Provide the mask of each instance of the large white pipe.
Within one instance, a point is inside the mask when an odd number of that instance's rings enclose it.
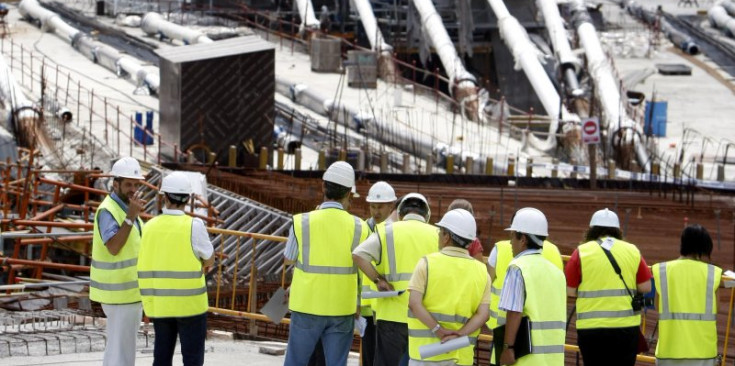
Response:
[[[729,16],[727,10],[723,7],[723,3],[721,0],[708,10],[708,19],[712,25],[723,30],[731,37],[735,37],[735,19]]]
[[[141,22],[141,27],[144,32],[149,35],[162,35],[171,39],[181,40],[185,45],[201,43],[211,43],[214,41],[204,34],[200,32],[165,20],[159,13],[150,12],[145,14]]]
[[[630,130],[634,133],[626,134],[629,143],[633,143],[636,149],[636,156],[641,167],[648,171],[648,154],[643,143],[640,138],[644,134],[637,123],[624,114],[625,108],[620,94],[618,82],[616,82],[609,62],[600,44],[595,27],[592,23],[583,0],[572,0],[572,10],[575,17],[575,24],[578,36],[587,58],[588,72],[594,81],[595,90],[603,111],[601,123],[601,128],[607,131],[608,139],[612,139],[614,132],[618,130]]]
[[[139,87],[145,86],[153,93],[158,93],[160,83],[159,72],[157,68],[146,71],[138,60],[120,53],[118,50],[100,42],[67,24],[55,13],[44,8],[35,0],[22,0],[19,7],[21,14],[27,18],[40,20],[43,30],[52,31],[60,37],[68,42],[81,53],[91,60],[114,72],[119,76],[125,73],[129,75],[131,80]]]
[[[295,4],[297,8],[297,11],[301,20],[300,28],[303,30],[306,26],[306,28],[318,29],[320,26],[320,21],[316,18],[312,2],[311,0],[296,0]]]
[[[578,116],[570,113],[561,103],[561,99],[540,62],[540,53],[530,40],[528,34],[515,17],[511,15],[502,0],[488,0],[498,20],[498,24],[501,36],[513,55],[516,62],[516,68],[522,68],[544,108],[551,119],[547,140],[541,140],[529,133],[529,142],[537,149],[548,152],[557,147],[556,134],[559,127],[559,118],[561,110],[561,119],[566,122],[579,122]]]
[[[425,36],[427,34],[440,59],[450,80],[450,94],[454,86],[462,90],[470,89],[474,89],[476,85],[476,80],[474,76],[465,69],[461,59],[458,55],[454,45],[447,32],[440,16],[437,12],[431,0],[414,0],[413,3],[420,15],[421,19],[421,23]]]
[[[393,49],[389,44],[387,44],[378,26],[377,20],[376,20],[372,6],[368,0],[353,0],[353,3],[359,15],[362,24],[373,51],[380,52],[386,52],[391,53]]]
[[[6,62],[4,56],[0,55],[0,98],[6,110],[10,113],[18,111],[17,117],[23,119],[36,117],[35,113],[31,110],[18,110],[21,108],[32,107],[33,103],[29,100],[26,97],[22,91],[12,73],[12,70]],[[11,121],[12,116],[8,116],[7,122]],[[4,126],[11,130],[10,126]]]
[[[567,87],[573,96],[578,97],[583,94],[583,90],[580,88],[576,73],[581,69],[581,63],[578,57],[572,51],[569,41],[568,35],[563,23],[559,10],[555,1],[541,0],[537,0],[537,5],[541,10],[549,36],[551,40],[556,56],[560,63],[562,72],[567,84]]]

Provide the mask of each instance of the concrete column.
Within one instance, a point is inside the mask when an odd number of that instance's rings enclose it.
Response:
[[[260,151],[259,158],[259,169],[265,169],[267,168],[268,160],[268,151],[267,147],[263,146]]]
[[[453,174],[454,172],[454,156],[451,154],[447,156],[446,163],[446,173],[449,174]]]
[[[675,178],[680,179],[681,177],[681,166],[679,163],[675,163],[673,169],[673,174]]]
[[[237,149],[235,145],[230,145],[229,147],[228,166],[231,167],[236,167],[237,165]]]
[[[326,170],[326,151],[325,149],[321,149],[319,152],[318,159],[318,170]]]
[[[696,179],[699,180],[703,180],[703,178],[704,168],[702,163],[697,163],[696,168]]]
[[[654,175],[660,175],[660,163],[658,162],[653,162],[651,168],[651,174]]]
[[[527,158],[526,171],[526,177],[527,177],[531,178],[533,175],[533,168],[532,163],[533,165],[533,159],[529,158],[528,160]]]
[[[280,170],[284,170],[284,149],[281,147],[279,147],[277,153],[277,169]]]
[[[347,159],[347,151],[344,149],[340,149],[339,153],[338,160],[342,161],[346,161]]]
[[[426,160],[426,175],[434,173],[433,172],[433,154],[430,153],[427,157]]]
[[[410,156],[408,153],[404,153],[403,156],[403,163],[402,170],[404,174],[408,174],[410,171]]]
[[[616,166],[615,161],[611,159],[611,160],[608,161],[608,179],[612,180],[615,179],[616,174]]]
[[[722,182],[724,182],[725,178],[725,166],[721,164],[718,164],[717,167],[717,181]]]
[[[212,152],[210,152],[208,156],[207,163],[207,164],[211,164],[215,161],[216,157],[216,153]]]
[[[383,173],[387,173],[388,171],[388,154],[385,152],[384,152],[380,154],[380,172]]]
[[[486,175],[493,175],[494,171],[494,159],[490,157],[487,157],[486,159],[485,172]]]
[[[296,148],[294,152],[294,170],[298,170],[297,171],[301,170],[301,164],[302,156],[302,152],[300,148]]]
[[[552,165],[553,165],[551,173],[551,177],[553,178],[557,178],[558,176],[558,168],[559,160],[555,158],[553,159],[552,160]]]
[[[358,157],[357,168],[358,171],[364,171],[366,170],[365,163],[365,153],[364,149],[360,149],[358,153]]]
[[[515,176],[516,172],[515,170],[516,166],[516,162],[514,157],[512,157],[508,159],[507,171],[506,175],[509,176]]]
[[[465,174],[474,174],[474,160],[472,157],[468,156],[465,161]]]

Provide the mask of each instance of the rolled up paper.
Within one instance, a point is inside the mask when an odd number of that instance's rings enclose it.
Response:
[[[362,292],[362,298],[364,299],[383,298],[399,296],[405,292],[405,290],[401,290],[399,291],[368,291]]]
[[[472,345],[468,336],[461,337],[455,338],[444,343],[439,342],[426,345],[419,347],[419,353],[421,358],[424,359],[436,356],[442,354],[446,353],[466,347]]]

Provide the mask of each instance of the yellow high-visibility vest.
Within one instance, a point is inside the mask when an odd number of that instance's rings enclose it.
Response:
[[[193,251],[191,238],[193,217],[186,215],[173,215],[163,214],[152,219],[145,225],[138,264],[138,275],[143,308],[146,315],[153,318],[172,317],[184,317],[193,316],[205,313],[208,309],[208,302],[207,291],[201,260]]]
[[[510,266],[517,266],[521,271],[525,287],[525,300],[522,315],[529,318],[531,333],[531,354],[525,356],[518,359],[516,365],[522,366],[529,365],[564,366],[564,346],[566,331],[566,283],[564,273],[549,261],[537,254],[529,254],[516,258],[511,262]]]
[[[577,318],[576,325],[577,329],[605,328],[618,328],[640,326],[640,312],[634,312],[631,305],[631,295],[627,292],[636,293],[636,275],[641,258],[639,250],[633,245],[624,241],[611,238],[600,239],[601,243],[608,240],[613,241],[611,252],[619,266],[625,282],[630,287],[627,291],[620,278],[616,273],[598,241],[591,241],[578,247],[582,276],[582,280],[578,289],[576,304],[577,308]]]
[[[120,250],[117,255],[112,255],[105,246],[100,233],[98,217],[102,210],[109,212],[121,227],[127,214],[109,194],[102,202],[95,213],[95,219],[92,250],[92,260],[90,268],[90,282],[89,299],[104,304],[120,304],[133,303],[141,301],[138,285],[138,280],[136,268],[141,239],[141,233],[137,225],[133,225],[124,246]],[[142,221],[138,218],[139,227],[143,227]]]
[[[290,293],[289,310],[298,312],[322,316],[342,316],[354,314],[356,310],[358,291],[358,270],[352,259],[352,250],[365,239],[369,231],[366,224],[360,219],[341,209],[327,208],[293,216],[293,224],[294,234],[298,243],[298,258],[294,271]]]
[[[495,277],[493,280],[491,290],[490,317],[487,323],[488,329],[493,329],[498,326],[505,324],[505,311],[498,309],[499,300],[508,266],[513,259],[513,254],[510,240],[505,240],[495,243],[497,257],[495,269]],[[563,264],[558,246],[549,241],[544,241],[542,249],[542,256],[548,260],[558,268],[563,271]]]
[[[423,298],[423,305],[438,323],[446,329],[458,330],[474,315],[481,302],[488,280],[488,276],[484,265],[470,257],[465,258],[451,256],[440,252],[427,255],[427,281],[426,288]],[[409,340],[409,355],[411,359],[422,360],[419,353],[419,347],[440,341],[425,324],[409,312],[407,320]],[[436,361],[453,360],[459,365],[472,365],[474,358],[474,349],[480,329],[469,335],[472,342],[471,346],[429,358],[422,361]]]
[[[659,338],[655,354],[658,359],[713,359],[717,357],[717,331],[716,326],[717,300],[715,293],[721,281],[722,269],[716,266],[702,262],[689,259],[680,259],[653,265],[653,273],[656,284],[656,291],[659,296]]]
[[[403,220],[405,221],[392,222],[381,224],[376,229],[379,235],[381,243],[381,262],[377,267],[377,271],[398,291],[407,289],[409,281],[419,259],[428,254],[438,252],[438,232],[435,226],[416,220]],[[405,292],[395,297],[378,298],[376,302],[379,310],[376,315],[376,319],[397,322],[406,323],[409,293]]]

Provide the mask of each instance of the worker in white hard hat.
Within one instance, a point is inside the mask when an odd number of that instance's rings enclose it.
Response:
[[[564,272],[541,255],[544,240],[548,237],[548,223],[544,214],[537,209],[528,207],[517,210],[510,227],[506,230],[511,232],[511,243],[514,253],[518,253],[509,264],[499,301],[499,309],[506,311],[506,321],[502,349],[497,350],[500,354],[498,365],[531,365],[564,366],[564,347],[566,332],[566,294]],[[519,331],[525,337],[529,336],[524,330],[530,332],[530,348],[530,353],[516,358],[516,352],[523,354],[521,349],[516,349],[516,341],[519,337]],[[520,329],[523,317],[528,319],[528,328]]]
[[[435,227],[428,223],[431,213],[428,201],[421,193],[409,193],[402,198],[398,207],[399,222],[390,221],[379,224],[372,235],[353,251],[353,259],[368,279],[374,283],[380,291],[399,291],[397,296],[376,298],[377,340],[374,366],[405,365],[408,361],[408,328],[407,323],[408,295],[405,291],[412,272],[421,257],[437,251],[438,234]],[[373,262],[378,265],[373,267]]]
[[[394,189],[390,184],[384,181],[379,181],[372,185],[365,200],[369,203],[370,216],[365,222],[373,233],[377,225],[389,219],[390,214],[394,210],[397,199]],[[361,363],[365,366],[372,366],[374,362],[375,351],[377,339],[376,334],[374,312],[378,311],[374,299],[361,299],[361,315],[366,319],[366,325],[361,344]],[[362,292],[373,292],[378,291],[377,286],[371,281],[360,270],[361,276],[362,288]]]
[[[472,213],[463,209],[454,209],[447,212],[436,225],[439,229],[438,244],[441,251],[424,256],[417,264],[413,272],[408,286],[410,315],[408,319],[409,337],[409,365],[424,366],[472,365],[474,360],[474,346],[481,327],[488,317],[488,306],[490,299],[490,281],[484,265],[469,256],[468,248],[476,237],[476,223]],[[419,353],[419,347],[433,343],[444,342],[459,336],[471,336],[471,345],[423,360]]]
[[[369,231],[364,221],[348,213],[352,187],[356,184],[354,169],[345,161],[337,161],[329,166],[323,176],[324,202],[314,211],[295,215],[284,253],[287,262],[296,262],[291,286],[289,290],[289,308],[291,312],[291,323],[285,366],[306,365],[317,344],[321,340],[327,365],[345,365],[352,342],[354,322],[358,310],[358,274],[350,251],[366,238]]]
[[[137,266],[140,290],[144,312],[153,322],[155,332],[154,355],[153,365],[170,365],[178,337],[180,341],[183,364],[188,365],[202,365],[204,361],[204,350],[206,334],[206,319],[208,307],[207,291],[203,268],[214,264],[214,251],[204,222],[200,219],[187,215],[184,210],[192,194],[192,186],[185,172],[173,172],[163,178],[159,193],[163,194],[164,206],[162,213],[149,221],[145,227]]]
[[[135,363],[136,340],[142,312],[136,267],[142,233],[143,221],[138,217],[144,205],[138,190],[144,178],[138,161],[131,157],[122,157],[114,163],[110,172],[113,177],[112,191],[100,204],[95,214],[93,233],[92,258],[90,270],[90,300],[100,303],[107,318],[106,329],[106,344],[103,365],[131,365]]]
[[[636,246],[623,240],[618,217],[614,212],[606,208],[593,213],[583,242],[573,253],[565,269],[569,296],[576,297],[578,343],[585,364],[594,365],[635,365],[638,351],[641,324],[640,309],[634,309],[632,298],[636,292],[645,294],[651,291],[651,272],[639,250]]]
[[[487,259],[488,269],[492,283],[492,287],[490,307],[490,317],[487,323],[488,329],[493,329],[506,323],[506,313],[498,308],[499,300],[508,267],[516,254],[510,240],[503,240],[496,242]],[[541,255],[559,269],[564,270],[563,262],[558,247],[547,239],[543,241]],[[490,365],[495,365],[496,351],[503,351],[497,350],[491,345]],[[512,222],[514,217],[510,217]]]

